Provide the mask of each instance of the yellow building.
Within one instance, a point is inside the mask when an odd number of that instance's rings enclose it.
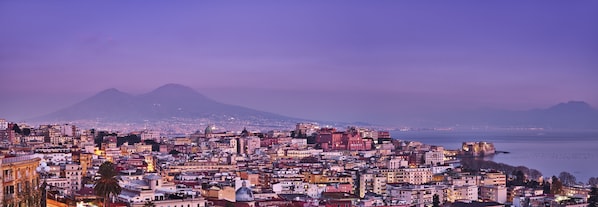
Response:
[[[82,175],[85,176],[87,175],[87,170],[92,164],[92,162],[93,154],[85,153],[81,153],[79,162],[81,166],[82,171]]]
[[[38,175],[36,169],[39,164],[41,159],[31,155],[22,156],[5,158],[1,158],[2,182],[2,190],[0,204],[3,206],[11,207],[15,206],[20,207],[39,206],[41,193],[39,187],[40,187]]]

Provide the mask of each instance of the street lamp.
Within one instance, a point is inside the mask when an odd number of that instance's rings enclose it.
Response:
[[[43,178],[43,183],[41,187],[41,193],[42,191],[41,199],[40,203],[41,207],[47,207],[47,202],[46,204],[47,197],[46,191],[47,181],[46,183],[47,176],[50,171],[50,168],[45,161],[42,161],[38,167],[37,166],[36,170]]]

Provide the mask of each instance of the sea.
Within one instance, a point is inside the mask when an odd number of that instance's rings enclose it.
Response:
[[[524,166],[538,170],[542,173],[544,177],[549,177],[555,175],[558,177],[559,173],[565,171],[574,175],[578,182],[586,183],[590,177],[598,177],[598,131],[563,131],[541,130],[482,130],[436,131],[431,130],[427,131],[391,131],[391,136],[396,139],[402,140],[419,141],[425,144],[442,146],[446,149],[460,149],[462,142],[473,141],[484,141],[493,143],[497,151],[505,151],[509,153],[500,153],[485,159],[514,166]]]

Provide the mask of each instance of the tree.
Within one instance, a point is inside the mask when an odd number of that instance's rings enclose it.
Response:
[[[141,140],[140,136],[134,135],[135,134],[131,134],[123,137],[117,137],[117,145],[118,147],[125,143],[126,142],[130,145],[132,145],[136,143],[140,143],[141,141]]]
[[[29,128],[24,128],[23,127],[22,132],[24,136],[29,136],[31,133],[31,129]]]
[[[513,174],[515,177],[515,179],[513,181],[513,185],[518,186],[523,186],[525,183],[525,174],[520,170],[518,170],[513,173]]]
[[[529,169],[528,172],[529,174],[529,178],[532,179],[536,180],[543,176],[543,174],[539,171],[535,169]]]
[[[556,176],[552,176],[552,182],[550,192],[555,195],[563,193],[562,192],[562,187],[563,187],[562,183]]]
[[[588,207],[598,207],[598,188],[596,187],[592,187],[591,189],[590,196],[588,200]]]
[[[159,151],[160,147],[160,143],[158,143],[153,140],[144,140],[143,142],[147,145],[152,145],[152,151],[156,152]]]
[[[123,190],[119,184],[120,179],[113,163],[107,161],[107,162],[102,163],[98,170],[98,174],[100,174],[100,179],[96,181],[94,188],[94,192],[95,194],[104,198],[104,207],[109,206],[110,199],[109,201],[110,196],[117,195]]]
[[[545,181],[544,180],[542,184],[543,190],[543,194],[550,194],[551,192],[551,184],[549,182]]]
[[[104,131],[99,131],[94,138],[94,142],[96,146],[97,147],[101,147],[101,145],[105,136],[117,136],[117,134],[115,133],[111,133]]]
[[[534,180],[530,180],[526,182],[525,185],[526,187],[530,188],[534,188],[534,189],[539,187],[540,185],[540,183],[538,181]]]
[[[144,207],[156,207],[155,203],[151,201],[146,201],[143,206]]]
[[[12,129],[14,132],[18,134],[22,134],[22,132],[20,128],[17,124],[14,124],[12,127]]]
[[[438,195],[436,194],[434,194],[433,197],[433,203],[432,201],[433,207],[440,207],[440,200]]]
[[[570,173],[568,172],[562,172],[559,174],[559,178],[562,183],[563,184],[567,186],[575,185],[576,183],[576,177]]]
[[[589,177],[588,184],[589,185],[594,187],[598,187],[598,178],[594,177],[591,177],[590,179]]]

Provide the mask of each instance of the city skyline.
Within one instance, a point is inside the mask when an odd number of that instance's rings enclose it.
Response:
[[[155,0],[133,1],[0,1],[0,166],[3,180],[0,184],[0,206],[253,207],[375,207],[521,207],[532,206],[575,207],[598,206],[598,172],[594,163],[598,163],[598,1],[529,0],[380,1],[159,1]]]
[[[133,94],[141,94],[166,83],[179,83],[189,86],[218,101],[301,118],[367,121],[393,118],[384,115],[417,117],[424,113],[491,108],[518,110],[542,108],[573,100],[587,102],[596,108],[598,97],[594,95],[598,84],[598,61],[594,58],[598,52],[598,15],[595,11],[596,3],[590,1],[568,2],[479,2],[465,1],[453,3],[439,2],[421,3],[384,1],[373,3],[350,1],[342,4],[327,2],[260,2],[164,4],[158,2],[128,3],[116,2],[90,3],[68,2],[68,7],[44,2],[3,2],[0,7],[1,43],[0,55],[2,72],[0,90],[2,97],[0,114],[8,118],[29,118],[49,113],[77,102],[105,89],[114,88]]]

